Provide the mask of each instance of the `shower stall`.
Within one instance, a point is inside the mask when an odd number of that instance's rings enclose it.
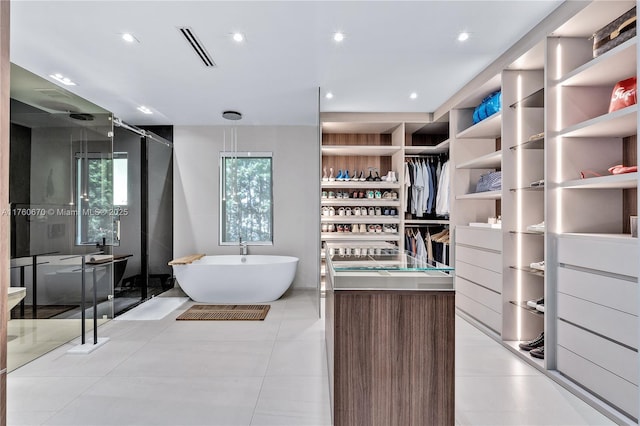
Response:
[[[10,155],[10,207],[3,214],[11,216],[11,287],[25,288],[24,296],[11,311],[8,326],[8,358],[10,370],[80,335],[82,317],[90,330],[94,319],[102,323],[173,286],[167,262],[172,258],[172,218],[173,212],[171,127],[156,128],[169,138],[126,124],[107,111],[13,64],[11,70]],[[32,344],[34,352],[19,345]]]

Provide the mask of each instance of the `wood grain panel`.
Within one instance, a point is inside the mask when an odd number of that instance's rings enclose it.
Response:
[[[623,190],[623,214],[622,212],[623,233],[630,233],[630,216],[637,216],[637,189],[627,189]],[[637,165],[637,134],[629,137],[625,137],[623,140],[623,165],[628,166]]]
[[[10,31],[10,1],[0,1],[0,205],[3,209],[9,207],[9,132],[10,124],[9,109],[10,87],[9,39]],[[6,375],[5,370],[7,366],[7,324],[8,314],[7,310],[8,304],[9,268],[10,228],[9,217],[1,214],[0,219],[0,371],[4,372],[0,374],[0,426],[6,426]]]
[[[322,145],[360,145],[381,146],[392,145],[391,138],[391,134],[347,134],[334,133],[330,134],[322,134]]]
[[[334,421],[336,426],[366,425],[371,426],[454,425],[454,293],[430,292],[360,292],[337,292],[334,296],[335,323],[334,370]]]

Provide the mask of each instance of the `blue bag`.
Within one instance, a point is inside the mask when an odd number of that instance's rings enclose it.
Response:
[[[479,105],[474,109],[473,116],[473,123],[476,124],[490,116],[501,110],[501,91],[496,92],[492,93],[483,99]]]

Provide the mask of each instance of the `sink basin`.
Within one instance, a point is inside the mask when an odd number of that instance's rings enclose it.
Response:
[[[26,294],[26,288],[22,287],[8,287],[8,313],[10,319],[10,313],[11,309],[17,305],[24,298]]]

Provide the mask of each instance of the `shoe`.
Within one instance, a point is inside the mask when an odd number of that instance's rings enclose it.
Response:
[[[544,346],[541,346],[541,347],[534,349],[530,351],[530,355],[535,358],[542,359],[544,359]]]
[[[323,170],[323,174],[322,181],[329,181],[329,176],[328,178],[326,167],[324,167]]]
[[[345,216],[350,216],[352,215],[352,211],[350,207],[346,207],[345,206],[344,211]]]
[[[359,225],[357,224],[353,224],[351,228],[351,232],[354,233],[358,233],[359,231]]]
[[[367,216],[368,212],[367,214],[367,209],[366,207],[362,207],[360,208],[361,212],[362,217],[363,216]]]
[[[360,224],[359,227],[359,232],[362,233],[366,233],[367,229],[365,224]]]
[[[545,271],[545,262],[543,259],[543,261],[531,263],[530,266],[530,268],[542,271]]]
[[[326,191],[322,191],[322,198],[324,199],[328,198],[328,192]]]
[[[344,174],[343,175],[343,180],[345,181],[349,181],[350,179],[348,170],[345,170]]]
[[[336,197],[335,193],[333,191],[329,191],[328,196],[329,199],[335,199]]]
[[[545,223],[544,221],[542,222],[534,225],[530,225],[526,228],[528,232],[529,231],[532,232],[544,233],[545,231]]]
[[[364,180],[369,181],[373,181],[374,179],[374,177],[372,175],[372,171],[370,168],[369,173],[368,177]]]
[[[335,208],[333,207],[329,207],[329,216],[335,216]]]
[[[358,207],[354,207],[353,211],[353,215],[356,216],[360,216],[361,214],[360,208]]]
[[[366,179],[364,175],[364,171],[361,171],[358,179],[360,182],[364,182]]]
[[[538,336],[533,339],[529,341],[520,343],[519,345],[520,349],[527,351],[530,351],[534,349],[539,348],[544,346],[544,332],[541,332]]]
[[[398,199],[398,193],[394,191],[391,191],[390,194],[390,198],[394,200]]]
[[[386,207],[385,206],[383,213],[383,215],[388,216],[390,215],[390,210],[391,212],[390,208]]]
[[[374,216],[375,215],[375,211],[374,207],[369,207],[368,211],[368,215],[370,216]]]
[[[328,179],[330,180],[328,181],[335,181],[334,173],[333,168],[330,168],[330,174]]]
[[[382,180],[379,175],[378,171],[376,171],[376,175],[374,179],[372,180],[376,181],[380,181]]]
[[[338,216],[345,216],[345,211],[344,207],[340,207],[338,210]]]
[[[382,215],[381,211],[381,207],[375,207],[375,216],[380,216]]]
[[[367,198],[369,199],[373,199],[375,196],[375,194],[373,190],[368,190],[367,193]]]
[[[365,198],[365,192],[363,191],[359,191],[358,196],[358,198]]]
[[[544,304],[544,297],[541,297],[541,298],[533,300],[530,300],[526,302],[527,306],[535,309],[537,305],[542,304]]]
[[[389,215],[393,216],[397,216],[398,214],[396,208],[391,208],[389,211]]]
[[[351,195],[351,198],[358,198],[358,191],[353,191]]]
[[[382,232],[382,226],[378,224],[379,225],[375,225],[375,232],[380,233]]]
[[[380,199],[382,198],[382,194],[381,191],[377,190],[376,190],[374,194],[374,195],[376,199]]]
[[[545,308],[544,301],[541,301],[543,302],[537,305],[536,305],[535,309],[539,312],[543,313],[545,312]]]
[[[323,223],[321,228],[323,233],[329,232],[328,231],[328,225],[329,224]]]
[[[343,173],[341,169],[340,169],[337,176],[336,175],[336,180],[338,181],[342,181],[344,180],[343,175]]]
[[[325,207],[327,206],[323,207],[322,208],[322,216],[327,217],[329,216],[329,207]]]
[[[344,232],[344,226],[342,224],[338,224],[337,227],[337,232]]]
[[[544,179],[540,179],[542,180],[535,181],[530,183],[530,187],[537,187],[544,186]]]

